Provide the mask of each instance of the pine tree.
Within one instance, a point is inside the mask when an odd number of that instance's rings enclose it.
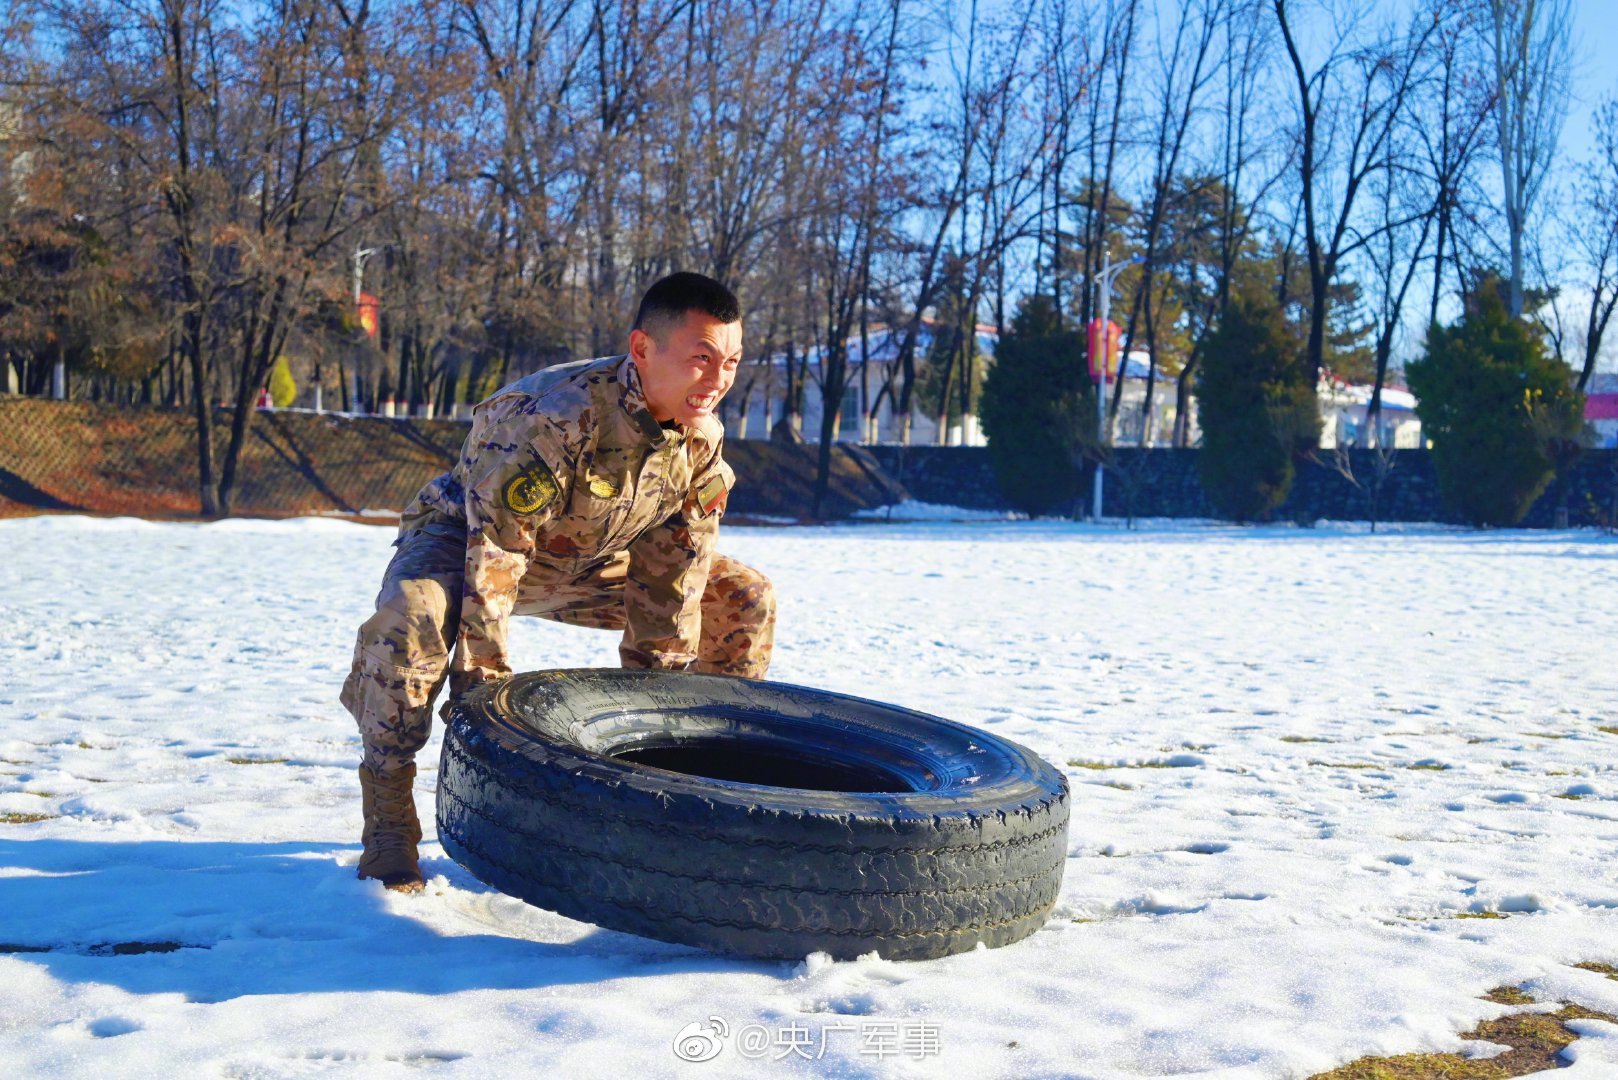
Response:
[[[1432,441],[1435,466],[1444,503],[1471,524],[1505,527],[1519,523],[1554,476],[1553,447],[1578,438],[1583,426],[1583,396],[1572,387],[1572,370],[1550,356],[1524,320],[1508,315],[1500,279],[1491,275],[1481,279],[1468,295],[1463,315],[1453,326],[1430,328],[1425,356],[1407,365],[1407,379],[1417,399],[1424,435]]]
[[[1066,328],[1051,296],[1037,294],[1026,297],[996,350],[996,359],[985,380],[980,403],[980,416],[1001,491],[1012,505],[1031,514],[1065,512],[1083,491],[1083,479],[1076,465],[1080,439],[1086,420],[1093,431],[1094,398],[1088,378],[1083,336]]]
[[[1307,364],[1279,306],[1264,292],[1252,288],[1232,297],[1218,328],[1210,337],[1198,381],[1199,420],[1204,433],[1198,469],[1206,492],[1218,512],[1238,522],[1264,520],[1285,500],[1294,477],[1293,457],[1318,445],[1319,415],[1313,387],[1309,385]]]

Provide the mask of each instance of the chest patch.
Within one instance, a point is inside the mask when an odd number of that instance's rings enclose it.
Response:
[[[509,511],[519,514],[533,514],[545,508],[556,499],[559,489],[553,474],[543,462],[535,462],[506,482],[502,489],[502,500]]]
[[[612,498],[618,494],[618,488],[608,480],[600,478],[592,478],[588,485],[591,494],[599,498]]]

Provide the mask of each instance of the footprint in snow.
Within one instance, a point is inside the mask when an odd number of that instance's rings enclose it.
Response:
[[[131,1019],[118,1016],[109,1016],[92,1021],[87,1026],[88,1033],[97,1038],[109,1038],[127,1034],[142,1030],[142,1025]]]

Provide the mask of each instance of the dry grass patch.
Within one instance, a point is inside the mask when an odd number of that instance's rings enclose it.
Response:
[[[1494,911],[1480,911],[1478,912],[1466,912],[1458,913],[1452,917],[1458,919],[1504,919],[1508,917],[1505,914]]]
[[[131,941],[88,945],[37,945],[0,943],[0,954],[68,952],[101,957],[139,955],[174,952],[187,947],[198,947],[171,941]]]
[[[1309,760],[1308,765],[1337,769],[1366,770],[1387,768],[1374,763],[1336,763],[1317,760]]]
[[[1333,740],[1321,737],[1312,737],[1293,735],[1280,736],[1280,741],[1287,743],[1301,744],[1306,743],[1328,743]]]
[[[284,758],[231,757],[226,759],[228,763],[239,765],[262,765],[287,763],[290,759]]]
[[[28,824],[53,819],[59,816],[54,814],[34,813],[0,812],[0,824]]]
[[[1618,726],[1598,726],[1596,730],[1605,733],[1616,735],[1618,735]]]
[[[1450,765],[1438,763],[1415,763],[1404,767],[1409,770],[1432,771],[1448,771],[1451,767]]]
[[[1401,1055],[1393,1057],[1367,1057],[1315,1076],[1309,1080],[1500,1080],[1567,1066],[1568,1062],[1562,1059],[1560,1053],[1579,1038],[1565,1023],[1571,1019],[1599,1019],[1618,1024],[1618,1018],[1571,1003],[1564,1003],[1556,1013],[1518,1013],[1480,1023],[1473,1031],[1460,1034],[1461,1039],[1484,1041],[1509,1046],[1509,1051],[1487,1059],[1469,1058],[1454,1053]],[[1488,1000],[1507,1005],[1533,1004],[1534,999],[1517,987],[1497,987],[1484,996]]]
[[[1618,981],[1618,967],[1609,964],[1598,962],[1580,962],[1573,965],[1574,967],[1604,975],[1608,978]]]
[[[1500,986],[1492,989],[1483,995],[1484,999],[1495,1003],[1507,1005],[1522,1005],[1533,1004],[1535,999],[1519,987],[1507,986]]]

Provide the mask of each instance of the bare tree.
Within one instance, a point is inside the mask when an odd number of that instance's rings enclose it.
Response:
[[[1385,167],[1388,147],[1418,82],[1426,46],[1435,31],[1432,21],[1418,21],[1408,36],[1385,28],[1361,44],[1353,40],[1357,27],[1335,27],[1324,59],[1309,71],[1287,0],[1272,0],[1290,67],[1299,123],[1297,168],[1310,287],[1309,321],[1306,354],[1312,386],[1319,378],[1324,362],[1331,285],[1345,257],[1376,235],[1354,229],[1356,203],[1369,175]]]
[[[1142,417],[1141,445],[1151,445],[1151,415],[1159,365],[1160,318],[1171,294],[1157,282],[1162,258],[1161,244],[1170,202],[1175,195],[1182,162],[1204,92],[1219,72],[1211,50],[1230,13],[1225,0],[1196,0],[1182,6],[1172,26],[1172,39],[1165,45],[1162,23],[1158,28],[1159,95],[1153,126],[1153,162],[1139,242],[1143,261],[1137,288],[1140,299],[1140,320],[1146,340],[1149,363]],[[1114,408],[1122,397],[1121,393],[1114,396]],[[1132,340],[1125,345],[1126,353],[1132,348]]]
[[[1366,468],[1361,469],[1356,466],[1353,449],[1341,442],[1332,449],[1330,459],[1324,463],[1366,498],[1367,514],[1371,532],[1375,533],[1381,517],[1381,503],[1383,490],[1397,463],[1394,447],[1378,442],[1369,454]]]
[[[1495,88],[1494,110],[1509,253],[1507,308],[1512,316],[1522,316],[1524,307],[1525,233],[1555,156],[1567,105],[1571,67],[1572,16],[1569,0],[1489,0],[1487,29],[1492,53]]]
[[[1363,229],[1369,237],[1363,250],[1369,273],[1364,276],[1374,303],[1374,380],[1365,418],[1364,440],[1367,447],[1380,446],[1379,431],[1385,385],[1395,340],[1404,327],[1406,299],[1426,254],[1428,240],[1449,205],[1452,178],[1440,172],[1429,177],[1408,163],[1419,159],[1415,149],[1422,144],[1423,117],[1414,110],[1400,118],[1400,123],[1384,143],[1384,163],[1369,179],[1373,208]],[[1429,95],[1431,86],[1454,78],[1441,47],[1422,58],[1422,69],[1413,86],[1416,99]],[[1438,160],[1441,170],[1448,167],[1443,151],[1429,158]],[[1440,29],[1434,39],[1442,46],[1444,33]],[[1415,19],[1424,20],[1435,16],[1421,12]]]
[[[1430,325],[1438,321],[1447,269],[1452,263],[1457,287],[1464,286],[1460,216],[1494,101],[1493,84],[1479,51],[1480,41],[1469,23],[1474,12],[1468,0],[1431,0],[1431,18],[1436,22],[1432,45],[1435,70],[1428,82],[1429,91],[1417,96],[1412,130],[1421,145],[1434,202],[1432,275],[1426,323]]]
[[[1085,181],[1080,281],[1088,283],[1100,272],[1108,246],[1114,211],[1114,182],[1121,142],[1120,136],[1126,117],[1126,88],[1129,84],[1129,67],[1137,37],[1138,0],[1103,0],[1097,42],[1101,53],[1092,62],[1097,68],[1096,84],[1089,96],[1087,123],[1087,169]],[[1087,324],[1092,317],[1093,289],[1082,287],[1079,298],[1080,324]]]
[[[1575,388],[1582,394],[1587,389],[1603,347],[1606,333],[1618,303],[1618,97],[1607,97],[1597,109],[1594,159],[1588,163],[1578,197],[1578,225],[1572,230],[1575,248],[1581,257],[1585,274],[1579,284],[1590,292],[1581,343],[1582,356]]]
[[[128,0],[124,2],[49,3],[38,12],[73,60],[49,85],[55,119],[91,146],[110,150],[145,177],[158,202],[137,212],[161,214],[166,224],[163,239],[178,326],[175,345],[188,370],[197,434],[199,498],[204,516],[220,514],[213,430],[215,312],[227,283],[214,253],[220,221],[214,212],[221,188],[217,149],[222,113],[233,91],[218,31],[219,6],[212,0]]]
[[[824,161],[823,181],[830,191],[848,187],[833,213],[823,216],[822,248],[830,260],[824,277],[825,321],[821,370],[822,413],[812,514],[820,516],[829,485],[831,451],[837,437],[848,373],[848,344],[857,314],[863,310],[869,293],[872,253],[883,218],[885,179],[891,175],[887,150],[896,86],[900,15],[899,0],[890,0],[885,18],[874,25],[874,61],[861,60],[869,45],[850,29],[848,65],[839,86],[843,97],[864,99],[850,116],[863,130],[855,145],[864,150],[851,169],[839,154]]]
[[[1223,99],[1219,110],[1218,157],[1206,174],[1186,178],[1171,207],[1175,217],[1185,222],[1169,245],[1173,258],[1174,286],[1189,322],[1190,349],[1177,377],[1173,445],[1183,448],[1190,444],[1191,388],[1208,334],[1215,328],[1229,298],[1238,263],[1250,257],[1257,223],[1251,210],[1281,178],[1283,165],[1277,162],[1248,192],[1247,185],[1254,169],[1275,152],[1275,140],[1254,136],[1253,127],[1263,125],[1263,113],[1258,100],[1273,29],[1264,17],[1262,0],[1241,0],[1233,5],[1223,23],[1223,53],[1218,67],[1223,79]],[[1212,195],[1214,204],[1199,207]]]

